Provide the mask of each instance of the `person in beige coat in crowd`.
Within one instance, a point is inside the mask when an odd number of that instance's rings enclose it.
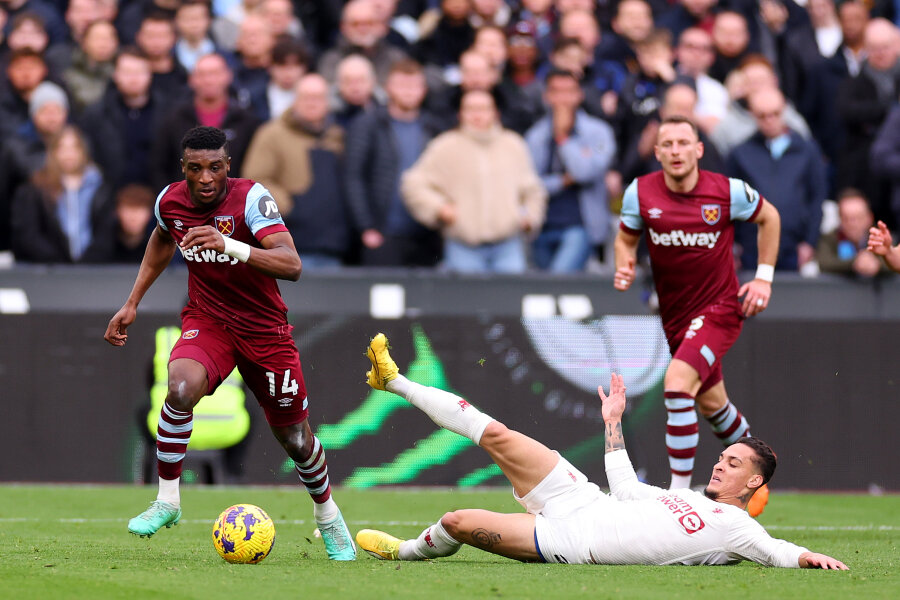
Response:
[[[344,132],[334,121],[328,106],[329,84],[320,74],[308,73],[299,79],[293,105],[278,118],[269,121],[256,132],[248,150],[242,172],[243,177],[257,181],[269,190],[294,241],[305,271],[337,268],[341,266],[350,246],[350,219],[341,184],[342,173],[341,166],[344,144]]]
[[[470,273],[522,273],[526,268],[525,237],[540,230],[546,212],[547,194],[534,168],[527,146],[521,136],[500,126],[495,101],[487,91],[469,91],[461,99],[459,127],[440,135],[430,142],[420,158],[402,177],[402,194],[411,215],[425,226],[441,230],[445,240],[444,266],[451,271]]]

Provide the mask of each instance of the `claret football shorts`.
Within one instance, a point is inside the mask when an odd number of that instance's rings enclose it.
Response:
[[[743,326],[744,318],[738,309],[729,304],[709,306],[698,313],[688,325],[670,335],[669,329],[666,332],[673,357],[685,361],[698,371],[702,384],[698,395],[723,380],[722,359],[737,339]]]
[[[270,426],[285,427],[302,422],[308,415],[307,395],[298,351],[290,334],[251,337],[233,332],[217,321],[197,311],[185,309],[182,313],[182,334],[172,350],[169,361],[181,358],[193,359],[205,367],[208,380],[208,394],[212,394],[236,366],[248,387],[252,391],[263,410]]]

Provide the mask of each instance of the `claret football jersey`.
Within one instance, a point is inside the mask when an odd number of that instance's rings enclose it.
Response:
[[[739,287],[733,259],[734,220],[753,220],[764,203],[758,192],[742,180],[726,177],[717,173],[701,170],[697,184],[689,193],[676,193],[667,188],[662,170],[635,179],[624,192],[620,229],[633,234],[645,232],[655,285],[659,299],[660,315],[667,330],[685,324],[704,308],[714,304],[731,304],[739,311],[737,296]]]
[[[277,335],[291,332],[286,317],[287,309],[275,279],[230,256],[210,250],[183,249],[178,247],[189,269],[188,307],[198,309],[222,322],[227,327],[246,334]],[[186,181],[171,184],[160,193],[156,201],[155,214],[160,227],[171,234],[176,243],[180,242],[191,228],[206,225],[214,227],[223,235],[245,243],[254,248],[262,248],[261,240],[273,233],[287,231],[276,204],[268,190],[260,184],[248,179],[228,178],[226,198],[214,206],[206,206],[194,202],[190,197]]]

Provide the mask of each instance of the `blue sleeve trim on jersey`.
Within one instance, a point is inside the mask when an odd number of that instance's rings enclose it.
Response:
[[[261,184],[255,183],[247,193],[245,208],[245,222],[255,236],[261,229],[278,224],[284,224],[277,206],[270,192]]]
[[[623,225],[632,231],[638,232],[643,230],[644,224],[640,212],[638,193],[638,183],[636,178],[629,185],[624,192],[620,217]]]
[[[730,214],[732,220],[749,220],[756,215],[761,204],[761,198],[759,192],[741,179],[729,178],[730,196]]]
[[[161,217],[160,210],[160,206],[161,200],[166,193],[169,188],[171,184],[165,187],[159,194],[156,200],[154,209],[154,213],[157,220],[158,224],[163,230],[168,231],[168,229],[165,224]]]

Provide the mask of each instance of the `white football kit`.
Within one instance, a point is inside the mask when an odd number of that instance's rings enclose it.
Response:
[[[546,562],[585,564],[713,565],[730,564],[746,560],[769,566],[799,568],[798,558],[807,549],[770,536],[761,525],[740,508],[711,500],[701,493],[687,489],[667,490],[639,482],[625,449],[606,453],[605,462],[610,494],[605,494],[562,457],[552,472],[526,496],[518,499],[529,512],[535,514],[535,541],[539,553]]]

